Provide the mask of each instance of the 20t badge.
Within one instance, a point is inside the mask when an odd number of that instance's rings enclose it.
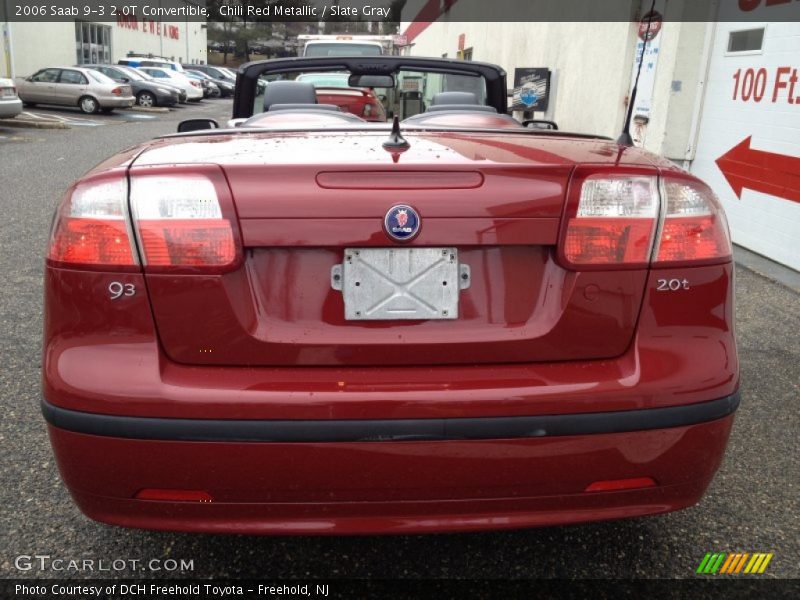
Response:
[[[418,235],[421,227],[421,220],[419,215],[415,209],[407,205],[396,205],[388,210],[384,219],[384,228],[388,236],[396,241],[405,242],[409,241]]]

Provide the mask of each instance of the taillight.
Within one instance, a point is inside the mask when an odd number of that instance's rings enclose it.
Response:
[[[664,179],[662,190],[663,200],[666,204],[660,238],[657,245],[654,263],[662,266],[666,264],[716,260],[730,258],[732,254],[727,222],[718,201],[710,188],[694,180],[677,178],[669,176]]]
[[[83,268],[121,270],[130,270],[138,265],[129,230],[127,214],[127,183],[124,174],[113,174],[88,179],[76,185],[68,194],[57,210],[53,223],[47,256],[49,262],[56,265]]]
[[[193,87],[198,88],[202,87],[201,86],[201,84],[199,82],[195,81],[190,81],[190,83]]]
[[[374,110],[374,105],[370,103],[366,103],[364,106],[362,114],[363,117],[367,117],[371,116]]]
[[[123,91],[123,88],[121,87],[117,87],[112,90],[112,94],[119,96],[122,95]]]
[[[652,250],[659,208],[657,178],[649,174],[631,172],[627,173],[594,173],[573,178],[567,210],[566,224],[561,247],[563,258],[567,264],[577,266],[614,266],[620,268],[645,267],[649,262]]]
[[[146,271],[173,271],[177,269],[223,271],[236,266],[241,258],[239,233],[230,199],[224,191],[224,178],[210,173],[173,174],[163,173],[143,174],[133,171],[131,177],[131,207]]]
[[[687,175],[669,173],[660,180],[658,174],[646,169],[634,168],[615,169],[611,172],[595,167],[578,167],[571,181],[559,251],[560,259],[566,266],[590,270],[608,268],[620,269],[645,267],[651,264],[661,266],[679,263],[715,262],[730,259],[731,246],[724,214],[712,191],[708,187]]]

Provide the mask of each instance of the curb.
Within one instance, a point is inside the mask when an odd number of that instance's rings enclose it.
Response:
[[[0,121],[0,127],[8,126],[9,127],[36,129],[70,129],[71,127],[66,123],[59,121],[38,121],[22,119],[4,119]]]
[[[145,107],[134,106],[124,109],[125,110],[140,112],[151,113],[169,113],[170,109],[167,107]]]

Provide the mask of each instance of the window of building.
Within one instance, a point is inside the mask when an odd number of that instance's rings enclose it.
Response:
[[[727,50],[729,53],[746,52],[757,52],[762,50],[764,38],[765,27],[729,32],[728,46]]]
[[[473,59],[473,48],[471,47],[458,52],[459,53],[459,58],[463,60],[470,61]]]
[[[75,21],[76,52],[77,64],[86,64],[111,63],[111,27],[87,22]]]

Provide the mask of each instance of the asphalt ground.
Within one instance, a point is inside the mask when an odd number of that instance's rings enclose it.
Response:
[[[173,132],[179,119],[209,116],[224,122],[230,111],[230,101],[212,100],[150,119],[132,119],[123,114],[91,117],[102,124],[63,130],[11,130],[0,127],[0,247],[2,254],[0,281],[0,338],[2,414],[0,421],[0,577],[88,577],[93,572],[16,569],[16,556],[42,554],[64,559],[181,559],[193,561],[193,571],[139,573],[128,571],[93,575],[165,577],[352,578],[691,578],[706,552],[771,552],[775,554],[763,578],[800,578],[799,443],[800,304],[797,292],[743,267],[736,269],[737,327],[741,364],[742,400],[724,464],[702,502],[693,508],[673,514],[615,522],[493,533],[373,537],[259,537],[179,534],[122,529],[91,522],[77,510],[59,479],[39,409],[41,312],[43,253],[53,210],[60,196],[73,180],[110,154],[157,135]],[[54,111],[61,115],[82,117],[68,111]]]

